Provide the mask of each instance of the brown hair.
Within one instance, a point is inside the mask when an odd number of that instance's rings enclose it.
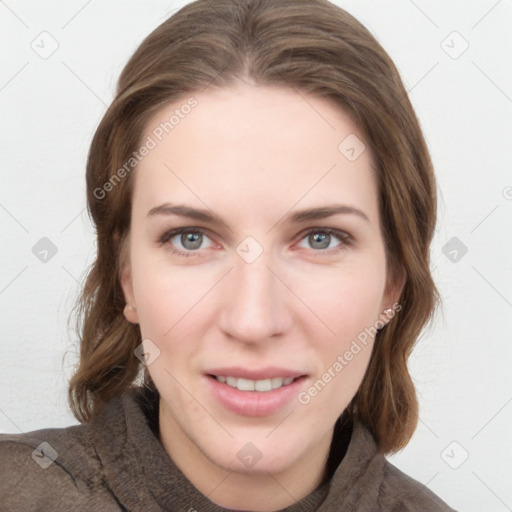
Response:
[[[126,253],[126,241],[130,226],[133,172],[98,194],[137,149],[147,121],[162,106],[210,86],[221,87],[230,85],[238,78],[258,84],[291,87],[300,92],[331,99],[352,117],[362,131],[374,157],[379,191],[380,213],[385,244],[389,279],[405,274],[406,280],[400,299],[401,309],[397,319],[378,331],[369,366],[359,390],[343,415],[362,421],[373,432],[382,453],[397,451],[407,444],[416,427],[418,405],[414,387],[407,368],[407,360],[422,329],[432,316],[438,297],[429,269],[429,248],[436,221],[436,191],[431,161],[420,127],[397,70],[389,56],[366,28],[345,11],[325,0],[199,0],[185,6],[146,37],[125,66],[118,81],[116,95],[98,127],[91,144],[86,171],[88,208],[97,230],[97,257],[91,268],[78,303],[80,340],[80,363],[69,384],[69,402],[76,417],[83,422],[97,415],[105,403],[132,385],[142,367],[133,350],[142,342],[139,326],[128,323],[123,314],[125,303],[119,276]]]

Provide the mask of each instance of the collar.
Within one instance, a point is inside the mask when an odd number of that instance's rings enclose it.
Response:
[[[197,490],[173,462],[161,444],[155,431],[155,413],[158,414],[158,395],[144,388],[131,388],[121,396],[113,399],[91,423],[91,433],[96,450],[104,468],[107,482],[116,498],[123,506],[132,512],[192,511],[209,512],[226,512],[230,509],[218,506]],[[281,512],[302,512],[314,510],[320,511],[334,502],[341,503],[370,460],[377,452],[372,434],[361,424],[355,422],[348,448],[341,451],[343,458],[331,478],[301,500],[286,508]]]

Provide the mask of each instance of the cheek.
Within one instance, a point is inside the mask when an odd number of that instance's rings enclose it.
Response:
[[[298,396],[299,403],[307,405],[312,404],[319,410],[329,410],[333,420],[345,409],[356,393],[362,381],[371,356],[376,330],[375,323],[379,316],[385,281],[380,265],[368,263],[363,269],[331,273],[327,279],[317,279],[315,286],[303,284],[303,296],[308,296],[310,307],[335,334],[325,329],[313,318],[301,327],[309,330],[314,352],[318,359],[317,372],[309,387]]]
[[[379,315],[385,281],[385,258],[379,258],[378,250],[345,262],[336,268],[319,265],[315,267],[281,270],[283,275],[299,299],[293,297],[289,303],[283,296],[283,302],[289,310],[285,313],[296,317],[296,325],[301,327],[302,335],[310,340],[316,340],[317,349],[332,357],[332,351],[344,351],[359,334],[374,325]],[[209,322],[215,322],[217,301],[212,301],[222,287],[216,287],[211,297],[212,289],[222,273],[208,266],[173,266],[164,251],[158,252],[146,251],[139,247],[132,247],[132,276],[142,337],[163,341],[178,337],[189,339],[196,339],[202,328],[207,328]],[[222,294],[225,306],[229,308],[229,298]]]
[[[190,339],[191,329],[199,329],[204,321],[205,316],[204,305],[209,301],[203,301],[212,286],[213,276],[205,272],[173,266],[167,260],[165,254],[156,256],[135,251],[132,258],[133,266],[132,276],[139,320],[142,336],[164,342],[176,337]]]
[[[331,333],[331,345],[335,345],[340,348],[365,329],[374,325],[379,316],[385,285],[385,266],[383,262],[367,258],[356,265],[352,265],[337,269],[327,269],[317,273],[314,277],[304,278],[301,282],[297,292],[312,311],[328,326]]]

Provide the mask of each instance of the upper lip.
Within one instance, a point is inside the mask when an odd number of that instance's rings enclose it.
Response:
[[[220,376],[229,376],[237,378],[243,378],[253,380],[263,380],[275,377],[292,378],[297,378],[306,375],[304,372],[280,367],[267,367],[259,369],[238,367],[225,367],[221,368],[215,368],[204,372],[209,375]]]

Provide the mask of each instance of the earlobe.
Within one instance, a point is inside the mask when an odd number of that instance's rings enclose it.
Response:
[[[383,311],[380,315],[378,320],[376,323],[377,329],[379,330],[386,326],[395,315],[396,311],[394,308],[388,308]]]
[[[130,322],[135,324],[139,324],[138,319],[137,309],[131,305],[127,304],[125,307],[123,312],[126,319]]]

